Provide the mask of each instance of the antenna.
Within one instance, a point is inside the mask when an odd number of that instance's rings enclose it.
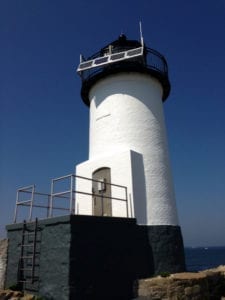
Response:
[[[140,33],[140,37],[142,48],[144,45],[144,41],[142,31],[142,24],[140,20],[139,25]]]

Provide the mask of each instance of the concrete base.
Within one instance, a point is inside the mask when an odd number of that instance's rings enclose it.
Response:
[[[183,272],[186,268],[185,264],[184,249],[182,235],[180,227],[178,226],[158,225],[160,226],[143,226],[145,231],[147,231],[147,235],[148,243],[152,250],[153,269],[154,275],[161,274],[159,273],[166,272],[172,273]]]
[[[135,219],[68,215],[39,221],[39,248],[40,257],[35,271],[39,281],[32,285],[23,284],[23,288],[36,293],[48,299],[64,300],[73,299],[133,299],[134,284],[137,279],[145,278],[161,272],[180,272],[185,270],[183,243],[180,228],[176,226],[138,226]],[[22,224],[7,225],[9,242],[6,286],[17,283],[17,273],[22,235]],[[34,226],[30,222],[28,226]]]

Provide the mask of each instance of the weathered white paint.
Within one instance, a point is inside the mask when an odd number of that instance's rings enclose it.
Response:
[[[174,193],[169,161],[166,133],[162,102],[162,88],[160,83],[149,75],[136,73],[119,73],[121,74],[112,75],[98,81],[92,88],[89,94],[90,104],[89,161],[82,164],[77,167],[77,174],[91,177],[90,171],[94,171],[96,167],[110,167],[112,174],[117,174],[112,176],[112,183],[123,184],[128,186],[133,204],[135,216],[139,224],[156,225],[177,225],[178,223]],[[128,158],[128,154],[123,158],[121,153],[130,153],[130,150],[137,154],[133,160]],[[129,182],[125,183],[124,176]]]

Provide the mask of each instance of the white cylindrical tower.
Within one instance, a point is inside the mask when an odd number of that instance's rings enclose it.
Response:
[[[86,61],[81,62],[78,69],[83,79],[81,95],[84,101],[90,108],[89,157],[89,165],[98,160],[97,169],[106,166],[108,156],[110,163],[111,174],[115,177],[110,179],[115,183],[128,186],[128,190],[130,202],[130,211],[137,220],[138,224],[153,225],[178,225],[178,220],[174,192],[169,160],[165,123],[163,112],[163,101],[168,97],[170,89],[167,66],[165,58],[154,50],[148,48],[137,41],[129,40],[123,35],[105,47],[98,53]],[[126,166],[127,173],[122,159],[115,159],[123,152],[131,153],[130,165]],[[78,171],[82,171],[81,164]],[[120,176],[120,169],[124,175]],[[129,184],[126,177],[130,177]],[[82,175],[91,175],[90,172]],[[84,166],[87,167],[87,161]]]
[[[89,159],[76,167],[76,174],[82,178],[76,182],[76,190],[85,192],[84,194],[78,193],[76,200],[76,213],[85,215],[121,217],[117,222],[125,225],[127,217],[136,219],[137,226],[131,228],[134,243],[138,243],[138,249],[146,251],[148,257],[144,263],[155,274],[165,271],[172,272],[179,272],[185,270],[184,250],[182,236],[178,221],[172,177],[170,167],[167,139],[163,109],[163,103],[167,98],[170,92],[167,64],[165,58],[158,52],[145,46],[143,41],[128,40],[123,35],[86,60],[82,59],[77,70],[82,79],[81,95],[84,102],[90,109],[89,152]],[[139,264],[141,254],[136,254],[135,263]],[[115,236],[119,227],[115,227]],[[92,180],[85,181],[87,177]]]
[[[143,165],[144,169],[146,201],[146,205],[137,217],[139,223],[151,225],[177,225],[177,218],[173,187],[170,169],[167,143],[165,126],[162,103],[162,87],[159,81],[148,74],[124,72],[112,75],[100,80],[91,88],[89,93],[90,103],[90,146],[89,159],[93,160],[110,154],[115,155],[119,152],[128,149],[140,153],[143,157]],[[140,199],[135,199],[137,206]],[[114,168],[120,168],[116,164]]]

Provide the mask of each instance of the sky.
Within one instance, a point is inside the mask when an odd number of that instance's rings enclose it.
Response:
[[[172,90],[164,106],[170,153],[179,219],[183,234],[184,244],[188,246],[212,246],[225,245],[225,0],[172,1],[154,0],[124,1],[60,0],[0,0],[0,64],[1,68],[0,77],[0,238],[6,237],[5,225],[12,223],[16,198],[16,189],[35,183],[39,191],[50,192],[50,179],[74,172],[75,165],[88,159],[88,139],[89,111],[82,101],[80,95],[81,82],[76,70],[81,52],[87,58],[123,33],[130,39],[139,39],[139,21],[141,21],[145,44],[163,54],[167,59]]]

